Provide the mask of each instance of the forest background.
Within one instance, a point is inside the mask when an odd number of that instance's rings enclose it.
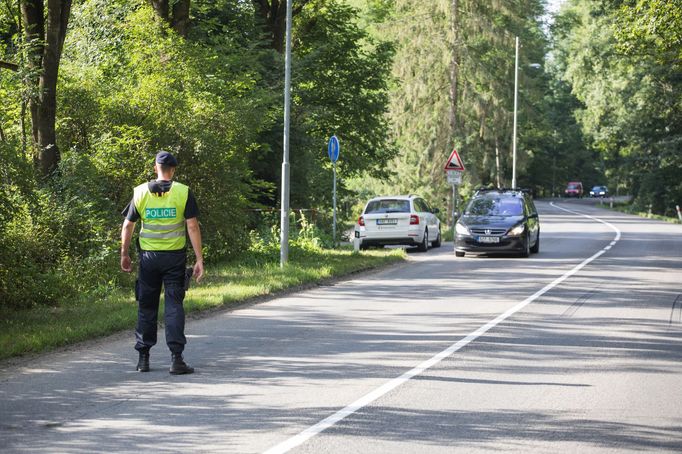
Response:
[[[326,217],[331,207],[332,168],[325,151],[328,137],[336,133],[342,144],[338,165],[340,206],[344,220],[353,219],[362,203],[373,194],[420,193],[446,213],[453,204],[442,166],[452,148],[457,148],[467,168],[462,193],[465,197],[477,186],[510,186],[514,79],[514,37],[520,36],[518,166],[518,183],[541,196],[559,195],[567,181],[609,185],[613,192],[633,195],[633,208],[670,216],[682,201],[682,90],[682,5],[674,0],[568,0],[552,23],[547,23],[543,0],[294,0],[291,150],[291,206],[319,213],[313,224],[299,218],[293,248],[312,238],[315,245],[331,245]],[[285,1],[275,0],[1,0],[0,9],[0,310],[20,310],[40,305],[56,306],[76,294],[96,298],[130,282],[117,268],[121,211],[132,197],[132,187],[151,178],[153,157],[160,148],[174,152],[180,163],[176,179],[190,185],[199,200],[207,261],[215,263],[265,249],[277,261],[278,217],[267,212],[278,207],[282,142]]]

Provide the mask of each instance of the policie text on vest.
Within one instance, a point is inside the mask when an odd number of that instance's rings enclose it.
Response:
[[[149,219],[170,219],[175,218],[177,213],[175,208],[145,208],[145,217]]]

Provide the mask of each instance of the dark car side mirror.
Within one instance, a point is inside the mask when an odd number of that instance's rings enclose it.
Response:
[[[433,208],[432,212],[435,214],[437,214],[441,211],[437,208]]]

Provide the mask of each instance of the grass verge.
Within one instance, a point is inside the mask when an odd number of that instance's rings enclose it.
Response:
[[[626,203],[614,203],[612,208],[607,203],[600,207],[605,208],[609,208],[613,210],[628,214],[636,215],[640,217],[645,218],[659,220],[671,223],[682,224],[682,222],[676,217],[672,217],[659,215],[646,212],[639,211],[633,208],[632,204]]]
[[[190,289],[185,299],[186,313],[191,313],[243,303],[252,298],[272,294],[280,291],[353,273],[404,260],[405,256],[404,250],[398,249],[371,251],[355,254],[349,249],[331,250],[292,250],[288,266],[280,268],[278,259],[248,256],[236,261],[207,268],[207,275],[201,284]],[[59,307],[37,307],[29,310],[4,313],[0,319],[0,360],[28,353],[37,353],[127,329],[131,330],[131,349],[132,345],[132,331],[135,325],[137,312],[132,289],[128,291],[118,291],[103,299],[97,300],[82,296],[76,300],[63,302]],[[160,319],[163,319],[163,308],[160,308]]]

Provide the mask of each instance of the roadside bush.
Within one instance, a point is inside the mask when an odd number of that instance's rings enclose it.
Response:
[[[0,182],[0,307],[20,309],[40,305],[56,305],[78,294],[89,293],[95,295],[104,293],[117,285],[120,278],[118,271],[118,234],[121,218],[111,196],[111,188],[107,186],[106,174],[100,172],[92,158],[72,150],[64,153],[57,173],[44,187],[28,186],[21,187],[8,183]],[[32,165],[20,159],[13,163],[20,169],[13,168],[11,160],[6,171],[10,177],[18,172],[29,173]]]
[[[676,217],[676,213],[675,206],[682,204],[682,183],[679,182],[679,169],[675,166],[673,166],[669,163],[644,175],[639,179],[633,203],[633,209],[643,212],[650,212],[671,217]]]
[[[324,248],[329,248],[333,246],[331,233],[312,223],[308,217],[301,212],[297,213],[290,214],[289,245],[290,256],[294,258],[306,252],[320,251]],[[279,212],[263,212],[256,215],[259,228],[249,231],[249,246],[248,253],[261,261],[270,262],[279,260],[280,254],[280,241]]]
[[[37,304],[53,304],[60,296],[68,291],[54,270],[54,257],[59,255],[57,243],[48,226],[41,222],[41,214],[50,203],[36,188],[32,165],[22,154],[19,142],[11,139],[0,143],[0,221],[0,309],[30,307]]]
[[[51,212],[52,202],[42,193],[38,192],[28,198],[19,192],[10,193],[6,190],[4,195],[12,208],[12,217],[0,226],[0,254],[2,266],[0,270],[0,305],[7,308],[25,308],[42,304],[56,304],[59,298],[69,294],[70,290],[55,266],[60,256],[59,241],[50,227],[41,221],[45,218],[45,213]]]

